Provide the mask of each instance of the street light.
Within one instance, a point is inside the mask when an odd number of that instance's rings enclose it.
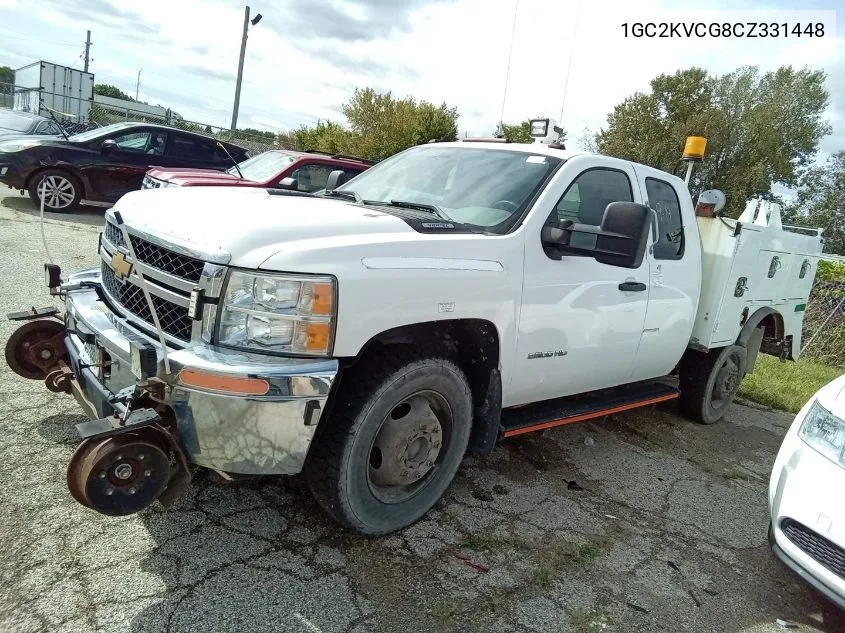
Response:
[[[254,18],[250,21],[250,7],[246,6],[239,60],[234,103],[231,124],[231,131],[236,131],[239,106],[242,78],[248,30],[250,25],[254,26],[258,24],[262,18],[262,14],[257,13]]]

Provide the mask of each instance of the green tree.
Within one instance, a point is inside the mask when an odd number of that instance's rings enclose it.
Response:
[[[248,128],[237,128],[237,135],[257,141],[259,140],[271,143],[276,140],[276,134],[269,131],[265,131],[247,127]]]
[[[530,133],[530,120],[526,120],[517,124],[511,124],[501,123],[501,132],[504,137],[515,143],[532,143],[534,140]],[[559,141],[564,141],[566,137],[565,129],[559,136]]]
[[[0,66],[0,83],[14,84],[14,71],[8,66]]]
[[[456,108],[450,108],[444,103],[438,106],[426,101],[416,101],[412,96],[397,100],[390,92],[379,93],[370,88],[356,89],[349,102],[343,105],[342,110],[354,135],[359,154],[364,157],[379,160],[412,146],[431,141],[447,141],[456,139],[458,114]]]
[[[608,125],[593,136],[593,148],[601,153],[639,162],[680,175],[682,167],[680,159],[686,136],[700,135],[708,138],[707,156],[704,163],[697,168],[690,188],[694,193],[709,188],[720,188],[728,195],[727,213],[735,217],[744,209],[747,199],[753,196],[769,197],[773,183],[794,187],[817,149],[819,140],[830,131],[830,125],[821,117],[828,103],[824,72],[787,66],[761,75],[755,67],[745,67],[721,76],[712,76],[699,67],[653,78],[649,93],[636,93],[615,107],[608,117]]]
[[[347,119],[347,127],[333,121],[319,121],[313,126],[304,126],[279,136],[279,143],[284,147],[350,154],[376,160],[380,160],[412,146],[431,141],[447,141],[456,139],[458,114],[456,108],[449,108],[445,103],[438,106],[425,101],[417,101],[411,97],[396,99],[389,93],[379,93],[372,89],[356,89],[349,101],[342,106],[342,110]]]
[[[288,133],[284,133],[279,136],[279,143],[284,147],[293,149],[319,151],[323,152],[355,154],[358,150],[357,143],[357,137],[349,130],[337,123],[329,121],[318,121],[314,127],[303,126]]]
[[[797,198],[794,203],[786,206],[783,214],[785,222],[813,228],[824,228],[825,252],[845,255],[845,149],[829,158],[826,164],[807,169],[800,180]]]
[[[531,143],[533,139],[530,134],[530,124],[528,120],[517,124],[501,124],[501,134],[512,142],[519,143]]]
[[[114,98],[132,101],[136,101],[131,97],[115,86],[108,84],[96,84],[94,87],[94,94]]]

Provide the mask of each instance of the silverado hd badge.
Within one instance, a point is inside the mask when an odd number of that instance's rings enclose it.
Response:
[[[544,358],[564,356],[567,355],[567,351],[563,350],[557,350],[553,351],[533,352],[528,354],[527,358],[530,359]]]

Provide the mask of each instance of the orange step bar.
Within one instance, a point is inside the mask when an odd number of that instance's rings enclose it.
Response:
[[[629,410],[643,407],[675,399],[681,395],[677,392],[667,394],[608,408],[568,417],[557,419],[522,427],[506,430],[504,434],[505,438],[511,437],[531,432],[537,431],[605,416]]]

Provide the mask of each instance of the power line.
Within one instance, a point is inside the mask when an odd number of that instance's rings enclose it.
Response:
[[[47,41],[39,38],[38,42],[42,44],[49,44],[61,46],[69,46],[67,47],[77,48],[79,45],[75,43],[73,44],[65,42]],[[33,37],[23,37],[9,34],[6,32],[0,32],[0,36],[1,36],[5,39],[12,39],[24,41],[33,41]]]
[[[506,74],[503,94],[503,98],[500,119],[500,125],[503,124],[504,111],[505,107],[509,76],[514,40],[519,0],[515,0],[513,23],[512,30]]]

